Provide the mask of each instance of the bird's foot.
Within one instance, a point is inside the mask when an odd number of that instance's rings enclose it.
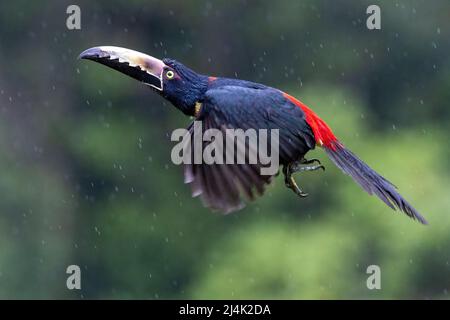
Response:
[[[321,165],[321,163],[319,159],[314,158],[309,160],[304,158],[303,158],[298,162],[301,164],[312,164],[316,162],[320,165]]]
[[[297,184],[295,180],[292,175],[297,172],[310,171],[315,171],[319,169],[325,170],[325,166],[321,165],[319,159],[314,159],[308,160],[303,158],[299,161],[291,162],[283,167],[283,173],[285,177],[285,185],[289,188],[296,194],[301,197],[307,197],[308,193],[303,192]],[[304,164],[311,164],[315,162],[318,162],[320,165],[304,166]]]

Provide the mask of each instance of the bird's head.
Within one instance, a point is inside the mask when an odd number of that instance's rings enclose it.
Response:
[[[127,75],[146,84],[169,101],[176,107],[188,115],[195,115],[195,104],[201,101],[207,88],[208,79],[206,76],[200,75],[175,60],[167,59],[160,60],[140,52],[124,48],[109,46],[101,46],[88,49],[81,53],[79,58],[84,59],[88,59],[100,63]]]

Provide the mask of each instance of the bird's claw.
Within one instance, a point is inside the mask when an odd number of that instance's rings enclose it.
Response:
[[[303,157],[300,161],[301,164],[311,164],[317,162],[320,166],[321,164],[321,163],[319,159],[315,158],[309,160],[304,158]]]
[[[295,180],[292,175],[292,174],[296,172],[309,171],[315,171],[321,169],[325,171],[325,167],[322,165],[318,159],[314,159],[308,160],[303,158],[303,159],[297,162],[293,162],[288,164],[283,167],[283,173],[285,177],[285,185],[289,188],[296,194],[301,197],[307,197],[308,193],[303,192],[297,184]],[[302,166],[302,164],[311,164],[315,162],[319,163],[319,165],[307,166]]]
[[[296,163],[291,163],[283,167],[283,172],[285,176],[285,183],[286,187],[290,188],[294,193],[303,198],[308,196],[308,193],[303,192],[299,187],[296,182],[292,175],[295,172],[299,169],[296,165]]]
[[[307,197],[308,195],[308,193],[303,192],[298,186],[296,182],[292,176],[290,176],[285,182],[286,187],[290,188],[294,193],[301,197]]]

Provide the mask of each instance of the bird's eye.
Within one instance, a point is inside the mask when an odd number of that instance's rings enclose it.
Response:
[[[169,80],[170,79],[174,78],[174,74],[175,75],[173,71],[169,70],[166,72],[166,76]]]

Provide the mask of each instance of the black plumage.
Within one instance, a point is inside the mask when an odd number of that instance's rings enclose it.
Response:
[[[220,129],[226,137],[226,129],[269,129],[279,129],[280,164],[287,164],[293,161],[301,159],[310,149],[314,148],[315,143],[312,131],[306,123],[303,111],[285,99],[280,91],[264,86],[232,79],[213,80],[213,82],[203,96],[201,110],[196,120],[203,122],[203,130]],[[248,199],[253,200],[256,195],[262,195],[266,186],[272,180],[272,176],[260,175],[261,164],[203,164],[185,164],[185,180],[192,185],[193,194],[201,197],[205,206],[225,212],[230,212],[241,208],[243,204],[240,198],[240,192],[244,193]],[[249,155],[249,144],[245,146],[245,153]],[[192,126],[188,128],[192,131]]]

